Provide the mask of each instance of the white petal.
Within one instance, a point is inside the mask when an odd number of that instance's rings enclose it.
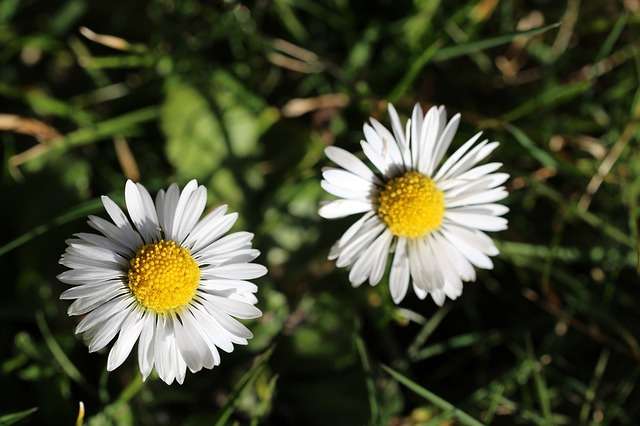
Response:
[[[359,200],[371,202],[372,196],[372,190],[365,190],[348,188],[332,184],[325,180],[321,180],[321,187],[327,192],[339,198]]]
[[[76,334],[80,334],[101,323],[107,320],[111,317],[127,309],[135,303],[129,295],[122,295],[111,300],[105,303],[85,316],[77,325],[75,331]]]
[[[446,204],[447,208],[450,208],[464,206],[479,204],[491,203],[507,198],[508,193],[503,186],[489,190],[476,193],[465,193],[457,197],[447,200]]]
[[[183,242],[188,234],[193,231],[194,227],[204,211],[206,205],[207,193],[205,186],[200,186],[192,193],[188,200],[183,213],[180,218],[180,222],[176,222],[174,229],[176,233],[177,241]]]
[[[114,297],[121,289],[127,288],[125,284],[120,280],[112,280],[110,281],[101,281],[94,283],[75,286],[63,292],[59,298],[62,300],[67,300],[85,297],[94,297],[102,295],[106,298],[108,298],[110,294]]]
[[[493,264],[490,258],[476,247],[474,247],[473,240],[469,236],[469,232],[465,232],[464,228],[456,227],[449,225],[443,226],[441,231],[445,238],[454,246],[473,264],[477,267],[484,269],[493,269]]]
[[[175,335],[179,350],[188,367],[192,372],[196,372],[203,368],[213,368],[214,364],[214,358],[212,352],[209,348],[200,332],[194,317],[190,309],[182,312],[179,316],[182,322],[174,320]]]
[[[217,347],[228,353],[233,352],[233,344],[230,338],[231,336],[229,332],[225,330],[211,314],[210,312],[202,307],[198,307],[194,305],[191,309],[197,321],[196,322],[201,326],[199,330],[202,334],[204,339],[208,342],[210,348],[213,348],[218,356],[216,347]],[[210,311],[214,312],[215,310]]]
[[[165,194],[162,200],[156,200],[156,207],[158,211],[159,218],[163,218],[160,224],[164,232],[165,238],[169,238],[173,233],[175,213],[180,196],[180,191],[177,185],[175,184],[170,185]]]
[[[434,301],[438,306],[442,306],[444,304],[445,298],[445,294],[443,290],[441,289],[436,289],[434,290],[429,292]]]
[[[421,130],[420,138],[419,142],[418,169],[421,173],[427,174],[432,161],[433,151],[438,138],[439,122],[439,112],[436,106],[430,108],[426,115],[425,122]]]
[[[418,163],[420,148],[420,136],[422,132],[423,118],[423,112],[421,108],[419,103],[416,103],[412,112],[411,123],[411,146],[410,148],[412,156],[412,164],[414,169],[418,169]]]
[[[76,285],[84,284],[88,282],[114,280],[122,279],[126,276],[122,271],[116,270],[97,268],[75,269],[65,271],[57,276],[59,280],[67,284]]]
[[[342,236],[339,241],[338,240],[339,245],[343,246],[350,241],[353,236],[362,228],[364,223],[368,220],[374,215],[374,211],[370,211],[365,214],[357,221],[348,228]]]
[[[133,347],[137,341],[145,322],[143,316],[143,311],[139,309],[133,309],[124,321],[120,330],[118,338],[109,353],[107,365],[107,370],[112,371],[121,365],[129,355]]]
[[[393,259],[390,276],[390,290],[393,301],[397,304],[401,302],[404,298],[408,289],[410,278],[409,258],[406,250],[407,244],[405,238],[398,238]]]
[[[360,257],[363,250],[385,229],[385,225],[378,220],[375,216],[370,222],[371,226],[363,227],[357,235],[343,247],[337,259],[336,266],[341,267],[350,265],[355,259]]]
[[[434,154],[430,169],[428,171],[428,175],[432,176],[448,149],[457,131],[461,117],[460,114],[456,114],[449,122],[443,131],[439,138],[434,151]]]
[[[70,316],[83,315],[97,308],[113,298],[123,295],[130,295],[130,290],[124,286],[116,290],[115,292],[110,289],[106,290],[103,294],[102,292],[93,294],[90,296],[81,297],[77,299],[71,304],[67,310],[67,314]]]
[[[194,259],[198,260],[232,252],[244,248],[251,247],[251,241],[253,237],[252,233],[242,231],[229,234],[217,240],[194,253]],[[228,224],[212,227],[210,228],[212,233],[211,235],[221,235],[224,233],[227,226],[232,226]]]
[[[156,324],[156,314],[147,313],[143,319],[143,324],[138,346],[138,361],[141,374],[144,381],[152,371],[155,360],[154,340]]]
[[[149,243],[158,239],[158,223],[157,214],[148,192],[140,193],[138,186],[130,180],[128,180],[125,187],[125,199],[128,212],[134,224],[145,242]],[[148,201],[145,197],[149,197]]]
[[[447,211],[445,214],[445,219],[446,219],[463,226],[486,231],[499,231],[507,229],[507,220],[501,217],[492,216],[481,214],[477,214],[462,212]]]
[[[369,281],[370,285],[375,286],[380,282],[385,271],[386,263],[389,252],[390,245],[393,239],[391,232],[387,230],[376,240],[372,246],[372,256],[374,260],[374,264],[369,275]]]
[[[373,209],[372,203],[356,200],[347,200],[342,199],[324,203],[320,208],[318,213],[322,218],[331,219],[343,217],[354,214],[366,212]]]
[[[201,268],[201,277],[204,279],[224,278],[241,280],[258,278],[263,276],[268,272],[266,267],[260,264],[248,263],[238,263],[234,264],[231,264],[220,266]]]
[[[191,200],[191,196],[198,188],[197,182],[195,179],[188,182],[183,189],[175,206],[175,210],[173,212],[165,211],[165,216],[174,215],[170,229],[165,229],[168,238],[175,241],[181,242],[183,240],[179,238],[180,226],[183,216],[189,205]],[[171,207],[165,200],[165,209]],[[167,199],[172,188],[170,187],[167,193]]]
[[[403,130],[398,114],[393,105],[390,102],[388,105],[388,112],[391,120],[393,133],[401,154],[404,168],[411,168],[412,166],[410,149],[409,148],[409,141],[410,133]]]
[[[331,146],[326,148],[325,149],[325,154],[330,160],[344,169],[372,183],[377,184],[381,182],[375,175],[361,160],[351,153],[341,148]]]
[[[434,178],[436,182],[440,180],[460,159],[476,142],[482,134],[482,132],[478,132],[453,153],[438,170]]]
[[[88,338],[88,348],[90,353],[98,351],[106,347],[119,331],[123,321],[130,311],[131,307],[129,309],[125,309],[119,312],[107,319],[100,325],[92,329],[87,332]]]
[[[374,191],[375,187],[375,184],[359,176],[345,170],[333,168],[324,168],[322,174],[324,179],[333,186],[351,190],[364,192],[368,193]]]
[[[205,293],[202,293],[201,296],[217,308],[228,314],[241,319],[253,319],[262,316],[262,312],[257,308],[250,304],[235,300]]]
[[[224,215],[228,207],[225,205],[214,210],[202,219],[195,227],[189,235],[185,242],[185,246],[192,247],[191,249],[194,254],[204,249],[223,235],[234,225],[238,217],[238,213],[232,213],[228,215]]]

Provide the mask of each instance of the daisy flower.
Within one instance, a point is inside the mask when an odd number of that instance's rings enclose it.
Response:
[[[509,209],[496,202],[508,196],[503,183],[510,177],[505,173],[494,173],[502,164],[495,162],[479,165],[500,144],[486,140],[479,142],[481,132],[472,137],[443,162],[444,158],[457,130],[460,119],[459,113],[447,122],[445,107],[432,107],[425,115],[417,103],[411,117],[403,128],[395,108],[389,104],[392,132],[373,118],[363,127],[365,140],[361,142],[362,150],[372,165],[372,169],[354,155],[343,149],[335,147],[326,148],[325,153],[339,168],[324,168],[322,184],[324,190],[340,198],[320,205],[319,213],[323,218],[332,219],[358,214],[363,214],[342,236],[331,249],[328,259],[335,260],[338,267],[350,267],[349,280],[355,288],[368,280],[371,285],[376,285],[384,275],[389,254],[394,248],[389,281],[392,298],[397,304],[405,297],[410,283],[420,300],[430,295],[437,305],[442,305],[446,297],[454,299],[461,295],[464,281],[475,281],[475,268],[492,269],[493,265],[490,256],[498,255],[498,250],[484,231],[499,231],[507,228],[507,220],[502,217]]]
[[[252,233],[236,232],[224,236],[237,220],[237,213],[227,213],[227,206],[218,207],[200,219],[206,205],[207,191],[193,179],[180,191],[176,184],[159,191],[154,202],[144,186],[128,181],[125,188],[125,202],[131,221],[111,198],[103,196],[102,202],[111,221],[89,215],[88,225],[100,233],[80,233],[66,242],[68,246],[59,262],[70,269],[59,275],[59,280],[72,286],[59,297],[74,300],[68,310],[68,315],[84,315],[74,331],[82,336],[91,352],[99,351],[116,339],[108,354],[107,368],[110,372],[122,364],[137,342],[139,370],[145,380],[154,369],[166,384],[183,383],[187,367],[194,373],[204,368],[212,368],[220,363],[220,351],[233,352],[233,344],[246,345],[253,333],[234,318],[247,319],[261,317],[261,311],[255,307],[257,286],[247,280],[263,276],[267,271],[265,267],[251,262],[259,255],[259,251],[251,248]]]

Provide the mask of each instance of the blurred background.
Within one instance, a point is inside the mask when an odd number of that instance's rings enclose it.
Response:
[[[71,425],[396,425],[637,425],[640,421],[640,320],[639,297],[640,95],[640,0],[404,0],[358,1],[336,0],[178,1],[0,0],[0,269],[3,283],[0,301],[0,424]],[[77,320],[66,316],[67,303],[57,299],[65,286],[54,278],[64,269],[57,262],[71,233],[88,231],[86,214],[103,214],[98,197],[106,193],[121,202],[127,177],[142,182],[152,190],[196,178],[209,189],[209,208],[226,202],[241,215],[236,228],[252,231],[270,275],[258,281],[262,318],[249,324],[256,335],[248,347],[239,347],[214,370],[187,375],[184,386],[167,386],[155,378],[141,384],[135,356],[113,373],[106,374],[106,353],[90,354],[73,332]],[[345,272],[326,260],[329,248],[352,220],[323,221],[316,214],[319,201],[328,198],[318,184],[327,144],[358,151],[363,122],[371,115],[388,124],[385,107],[391,100],[405,119],[416,101],[425,108],[438,103],[464,116],[455,146],[480,129],[503,144],[492,156],[509,174],[510,230],[494,235],[501,252],[492,271],[480,271],[477,282],[467,284],[461,298],[440,308],[411,294],[397,307],[391,302],[386,279],[375,288],[351,289]],[[84,418],[78,422],[80,400],[85,404]]]

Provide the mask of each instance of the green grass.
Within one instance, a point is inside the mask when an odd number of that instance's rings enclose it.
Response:
[[[292,0],[201,2],[194,0],[88,1],[47,2],[0,0],[0,113],[37,121],[34,127],[12,127],[0,116],[0,269],[2,276],[0,351],[0,424],[40,424],[134,425],[300,425],[637,425],[640,421],[640,328],[638,303],[640,288],[640,45],[640,11],[634,1],[387,0],[378,2]],[[73,332],[76,321],[66,315],[67,303],[57,299],[64,286],[54,278],[64,269],[56,263],[72,233],[87,232],[86,215],[102,213],[98,196],[108,194],[121,203],[125,178],[138,176],[151,191],[195,178],[208,187],[209,207],[226,203],[241,216],[236,228],[256,233],[255,243],[271,273],[257,282],[263,318],[247,323],[256,336],[249,345],[224,355],[219,368],[187,375],[184,386],[166,386],[154,376],[142,383],[134,356],[114,372],[106,373],[106,353],[90,354]],[[492,271],[478,271],[478,282],[466,284],[462,297],[439,308],[410,294],[399,307],[392,304],[386,279],[376,287],[351,288],[347,273],[326,260],[327,252],[350,221],[323,221],[316,215],[319,201],[329,198],[318,186],[324,147],[332,144],[357,152],[363,122],[371,115],[388,124],[385,102],[391,101],[406,119],[414,103],[446,105],[450,114],[463,113],[456,146],[480,129],[502,145],[492,156],[512,177],[508,182],[509,230],[493,235],[501,252]],[[317,96],[333,95],[334,107],[318,107]]]

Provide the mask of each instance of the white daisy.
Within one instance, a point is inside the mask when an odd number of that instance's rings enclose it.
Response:
[[[429,294],[438,305],[443,305],[446,296],[455,300],[462,292],[462,282],[476,280],[475,268],[491,269],[493,265],[490,257],[499,253],[491,239],[482,231],[499,231],[507,228],[507,220],[501,217],[508,211],[507,207],[495,203],[508,195],[503,184],[509,177],[507,173],[494,173],[502,163],[477,164],[488,156],[500,144],[484,140],[478,143],[481,132],[472,137],[441,164],[456,132],[460,119],[458,113],[447,123],[445,107],[432,107],[425,115],[417,103],[411,118],[403,127],[393,106],[389,104],[392,132],[372,117],[371,124],[364,124],[365,141],[361,141],[362,150],[374,167],[370,168],[354,155],[343,149],[335,147],[326,147],[325,154],[340,168],[324,168],[321,186],[340,199],[322,204],[319,210],[320,216],[331,219],[364,213],[343,235],[331,249],[329,259],[336,259],[337,267],[350,267],[349,279],[355,287],[368,280],[371,285],[376,285],[382,278],[392,246],[394,252],[390,275],[390,292],[396,304],[405,297],[410,281],[417,296],[423,299]]]
[[[255,307],[257,286],[247,280],[263,276],[267,271],[264,266],[250,262],[259,256],[259,251],[251,248],[252,233],[237,232],[224,236],[237,220],[237,213],[227,213],[227,206],[218,207],[199,221],[206,205],[207,191],[193,179],[180,191],[177,185],[159,191],[154,202],[145,187],[130,181],[126,182],[125,199],[131,222],[120,208],[108,196],[101,197],[104,207],[113,222],[94,216],[89,216],[89,225],[101,234],[79,233],[71,240],[59,263],[71,269],[59,275],[59,280],[73,287],[61,294],[60,299],[75,299],[68,309],[68,315],[84,315],[76,329],[93,352],[103,349],[118,335],[108,355],[107,369],[111,371],[122,364],[138,341],[138,365],[145,380],[154,368],[162,380],[169,384],[175,380],[182,385],[187,369],[195,373],[203,368],[212,368],[220,363],[219,349],[231,353],[234,344],[246,345],[253,333],[234,318],[249,319],[261,316],[261,311]]]

